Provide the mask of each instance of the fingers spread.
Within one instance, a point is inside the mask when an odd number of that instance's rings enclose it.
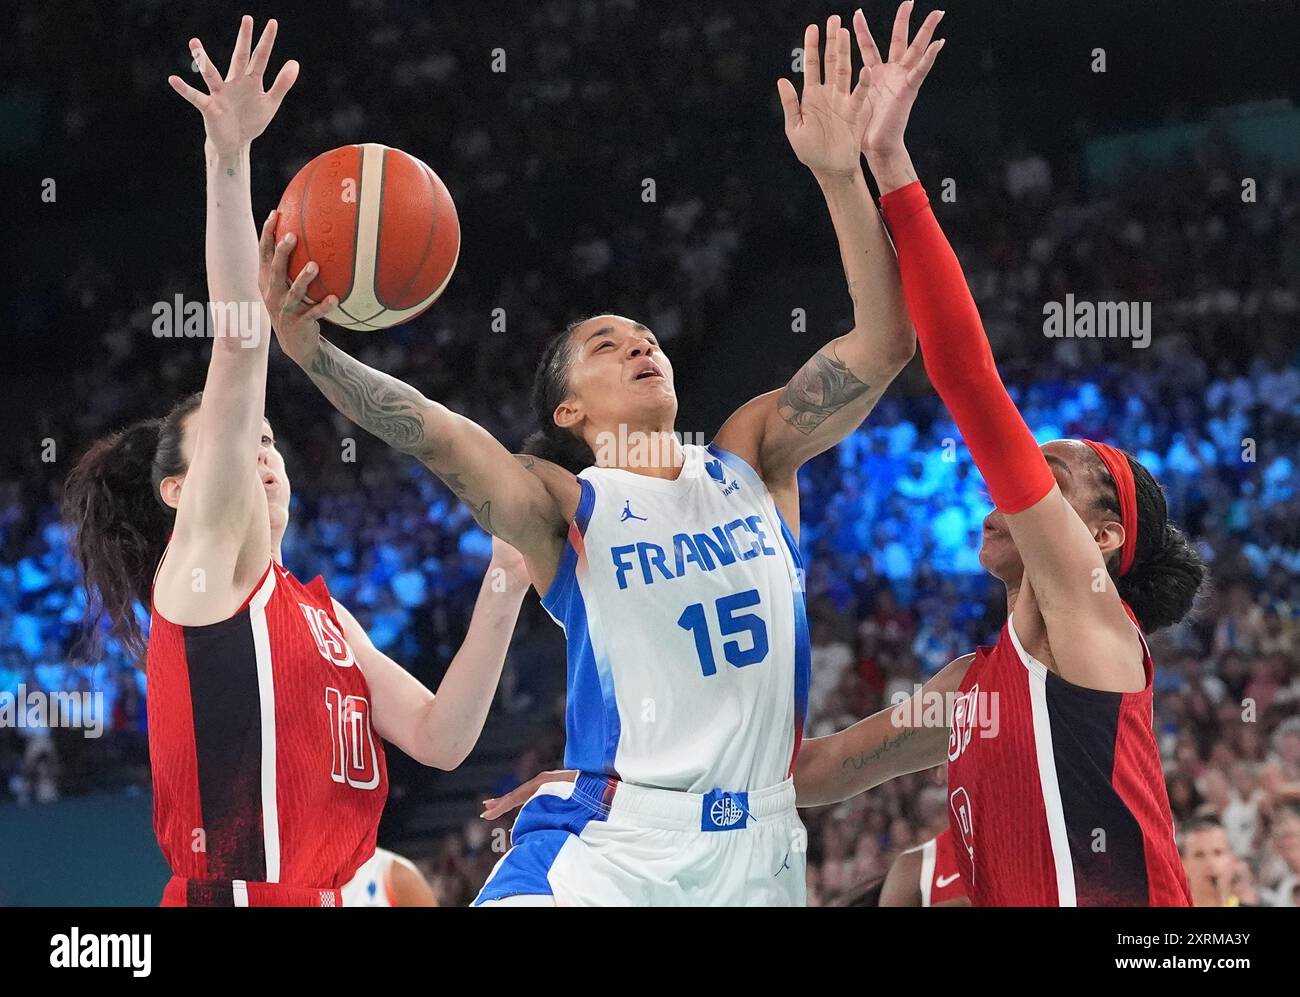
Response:
[[[288,60],[277,75],[271,87],[267,92],[269,97],[274,101],[274,106],[277,110],[279,105],[298,78],[300,66],[296,60]]]
[[[805,93],[809,87],[820,85],[821,79],[820,54],[818,40],[818,29],[815,24],[811,24],[806,28],[804,43],[804,81]]]
[[[854,15],[854,27],[859,49],[865,66],[874,66],[880,64],[881,60],[879,53],[862,10],[858,9]]]
[[[888,59],[891,63],[901,61],[907,49],[908,39],[908,28],[913,5],[912,0],[905,0],[898,8],[893,26]]]
[[[240,26],[226,77],[227,82],[231,81],[244,74],[248,65],[253,29],[253,20],[251,16],[246,15],[241,18]]]
[[[246,73],[250,75],[254,75],[260,80],[264,73],[268,63],[278,30],[278,22],[274,19],[270,19],[265,26],[257,45],[253,52]]]
[[[869,66],[863,66],[859,73],[858,81],[851,94],[855,114],[862,112],[866,105],[866,101],[870,90],[871,70]]]
[[[195,64],[211,94],[216,95],[223,87],[223,80],[208,56],[200,40],[193,37],[190,41],[190,52]]]
[[[928,74],[934,63],[938,53],[943,47],[945,40],[941,39],[930,44],[916,67],[909,71],[907,78],[908,84],[913,87],[919,87]]]
[[[903,57],[903,63],[910,68],[915,67],[924,55],[938,25],[944,15],[944,11],[933,11],[927,17]]]
[[[839,54],[837,74],[837,84],[841,92],[847,94],[850,90],[852,75],[851,44],[850,33],[847,28],[840,27],[837,32],[837,39]]]
[[[794,86],[788,79],[782,78],[777,81],[778,94],[780,99],[784,118],[784,125],[788,131],[798,126],[800,119],[800,110],[799,99]]]
[[[825,75],[824,82],[831,87],[839,88],[839,68],[840,62],[839,39],[839,15],[833,15],[827,18],[825,36]]]
[[[168,76],[168,82],[174,90],[195,107],[201,111],[205,110],[210,98],[188,84],[176,76]]]

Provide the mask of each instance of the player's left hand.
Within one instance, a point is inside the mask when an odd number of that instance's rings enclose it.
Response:
[[[577,770],[552,770],[540,773],[532,779],[503,796],[483,801],[484,810],[479,816],[486,820],[493,820],[506,814],[528,801],[542,784],[553,782],[574,782],[578,774]]]
[[[242,18],[230,64],[224,80],[211,61],[198,38],[189,39],[190,52],[208,89],[207,95],[173,75],[167,79],[172,88],[200,111],[203,116],[208,142],[219,156],[233,155],[246,147],[263,132],[276,113],[285,95],[297,79],[300,64],[291,59],[282,67],[269,90],[263,91],[263,79],[278,29],[275,19],[268,20],[255,50],[252,46],[253,18],[247,15]]]
[[[849,31],[841,26],[839,15],[831,15],[826,24],[825,74],[823,79],[817,24],[806,27],[804,42],[804,80],[802,96],[788,79],[779,79],[777,85],[784,115],[785,133],[799,160],[820,176],[848,176],[859,169],[859,155],[871,110],[867,101],[870,73],[864,66],[855,87],[850,88],[852,73]]]

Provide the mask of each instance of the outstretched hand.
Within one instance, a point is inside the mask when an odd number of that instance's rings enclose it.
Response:
[[[274,19],[268,21],[256,48],[252,49],[253,19],[246,15],[242,19],[228,70],[224,79],[212,63],[198,38],[191,38],[189,44],[191,54],[208,89],[207,95],[173,74],[167,79],[172,88],[202,113],[208,141],[218,155],[232,155],[246,147],[263,132],[276,113],[284,97],[297,79],[300,64],[291,59],[282,67],[269,90],[263,90],[263,79],[279,26]]]
[[[850,38],[848,29],[841,27],[839,15],[833,15],[827,20],[824,80],[817,25],[811,24],[806,28],[804,40],[804,81],[802,95],[797,94],[794,85],[783,77],[777,84],[784,115],[785,133],[799,160],[819,175],[846,176],[857,170],[859,154],[870,113],[867,97],[869,73],[864,67],[855,86],[849,88],[852,76]]]
[[[944,11],[933,11],[926,17],[912,42],[908,44],[909,22],[914,3],[906,0],[898,9],[893,26],[887,62],[882,61],[861,8],[854,13],[854,27],[864,66],[870,81],[866,101],[869,107],[867,124],[862,138],[862,152],[871,160],[873,156],[891,154],[902,149],[905,129],[918,92],[944,44],[944,40],[932,41],[933,35],[943,15]]]

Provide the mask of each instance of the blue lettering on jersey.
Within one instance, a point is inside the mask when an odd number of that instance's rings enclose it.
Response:
[[[690,565],[701,571],[708,572],[724,566],[762,556],[776,556],[778,552],[768,541],[759,515],[752,515],[744,519],[738,519],[713,527],[709,533],[678,533],[672,539],[672,558],[660,544],[644,541],[611,547],[610,552],[619,589],[627,589],[630,575],[639,567],[639,576],[644,585],[650,585],[661,578],[666,580],[686,576]]]

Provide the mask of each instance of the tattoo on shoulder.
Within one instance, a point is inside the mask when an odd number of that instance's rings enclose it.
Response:
[[[870,390],[870,386],[856,377],[848,367],[835,356],[818,352],[791,379],[780,396],[778,410],[784,420],[802,434],[809,435],[832,415]]]

